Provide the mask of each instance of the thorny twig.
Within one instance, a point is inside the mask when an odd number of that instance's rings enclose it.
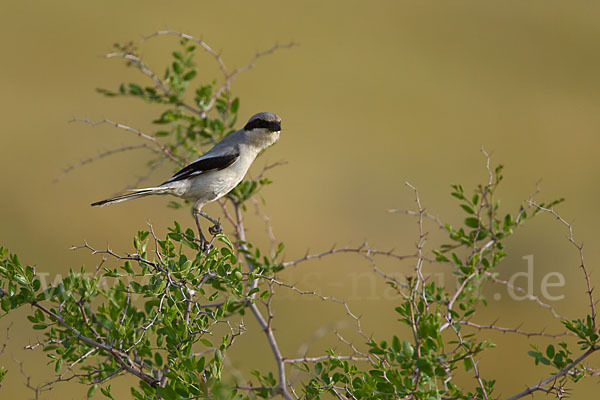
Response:
[[[497,326],[495,322],[487,325],[478,324],[467,320],[454,322],[457,324],[462,325],[474,328],[478,330],[493,330],[498,331],[504,333],[512,333],[524,336],[529,337],[537,336],[544,337],[556,338],[569,335],[570,336],[575,336],[575,334],[571,332],[562,332],[554,334],[547,333],[543,330],[535,332],[529,332],[521,330],[520,326],[516,328],[509,328]]]
[[[589,271],[585,265],[583,251],[583,244],[578,244],[574,238],[572,225],[563,218],[555,211],[544,207],[530,200],[528,203],[540,210],[551,214],[565,226],[566,226],[569,232],[568,239],[571,244],[578,250],[580,264],[579,266],[583,272],[586,284],[586,291],[588,298],[593,328],[595,333],[597,331],[596,320],[595,301],[593,295],[593,289],[591,285],[591,281]]]
[[[73,118],[70,122],[79,122],[87,124],[93,127],[104,124],[107,124],[120,129],[123,129],[132,133],[143,139],[152,143],[156,149],[174,162],[180,166],[184,166],[181,160],[169,150],[165,147],[154,137],[146,134],[139,130],[126,125],[115,122],[111,120],[105,119],[97,121],[92,121],[88,119],[77,118]]]
[[[507,398],[506,400],[514,400],[519,399],[532,394],[533,392],[540,391],[548,391],[543,387],[550,383],[555,382],[559,378],[568,374],[571,370],[588,357],[600,348],[596,346],[591,347],[576,359],[562,369],[557,372],[549,377],[541,381],[535,386],[529,387],[521,392]]]
[[[493,273],[487,271],[483,274],[492,282],[498,284],[503,285],[517,292],[522,295],[526,299],[532,301],[536,303],[541,307],[549,310],[554,318],[561,320],[567,320],[567,318],[561,315],[556,311],[554,307],[549,304],[545,303],[537,296],[531,294],[524,289],[518,286],[511,284],[509,281],[497,278]]]
[[[65,168],[58,177],[55,178],[54,182],[58,182],[65,176],[72,171],[87,164],[97,161],[108,156],[123,152],[140,149],[147,149],[153,152],[157,153],[160,151],[152,147],[147,144],[141,144],[139,145],[125,146],[105,151],[97,155],[83,160],[77,163],[71,165]]]
[[[215,59],[223,75],[224,80],[221,86],[213,94],[208,104],[205,106],[203,111],[206,112],[214,107],[217,99],[224,93],[229,94],[232,81],[241,73],[252,69],[260,58],[273,53],[279,49],[287,49],[296,46],[296,43],[292,42],[285,44],[277,44],[266,50],[257,52],[247,65],[243,67],[235,69],[229,73],[220,53],[216,51],[203,40],[195,37],[188,34],[171,30],[162,30],[153,33],[143,38],[142,42],[158,36],[168,35],[175,36],[192,41],[199,45],[209,54]]]

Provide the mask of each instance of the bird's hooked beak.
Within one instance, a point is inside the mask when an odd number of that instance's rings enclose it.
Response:
[[[281,131],[281,123],[277,122],[274,122],[273,124],[273,128],[275,128],[274,131]]]

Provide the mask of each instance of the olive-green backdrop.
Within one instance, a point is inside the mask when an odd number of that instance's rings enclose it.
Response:
[[[86,240],[99,248],[108,245],[121,252],[131,250],[131,237],[150,220],[161,234],[174,219],[193,225],[188,209],[170,210],[165,198],[145,199],[96,210],[88,203],[116,193],[145,173],[146,153],[130,152],[77,169],[56,183],[52,182],[65,167],[112,148],[137,142],[130,133],[105,126],[93,128],[68,122],[71,118],[110,119],[150,132],[159,108],[131,99],[107,99],[95,93],[97,87],[115,89],[120,82],[144,78],[118,61],[101,58],[115,42],[125,42],[167,28],[199,36],[220,51],[228,67],[244,66],[256,51],[292,40],[301,45],[261,59],[254,70],[241,74],[232,87],[241,100],[240,119],[265,110],[281,115],[284,128],[280,142],[258,159],[254,174],[265,164],[283,160],[289,163],[269,173],[274,182],[263,193],[277,239],[285,242],[287,260],[337,244],[355,246],[367,240],[372,247],[412,252],[418,228],[410,217],[386,213],[386,209],[414,207],[413,194],[403,183],[407,180],[418,188],[427,211],[456,224],[461,213],[449,194],[449,183],[462,183],[467,188],[487,178],[480,146],[492,153],[493,161],[506,164],[503,206],[513,210],[541,181],[541,199],[568,198],[558,210],[575,225],[575,237],[585,243],[586,264],[593,270],[599,261],[598,228],[600,97],[600,3],[588,1],[297,1],[58,1],[2,0],[0,13],[0,243],[52,277],[85,264],[91,268],[99,259],[67,249]],[[369,263],[359,257],[339,256],[298,267],[284,276],[301,287],[344,298],[363,319],[363,331],[382,339],[403,332],[393,313],[394,304],[380,279],[371,280]],[[564,315],[581,318],[587,312],[583,278],[578,268],[578,254],[565,239],[566,230],[546,214],[524,228],[520,235],[508,242],[509,257],[500,268],[501,278],[526,269],[525,256],[534,255],[533,294],[542,295],[540,281],[551,271],[565,276],[565,286],[549,290],[563,301],[549,301]],[[275,324],[283,352],[293,356],[306,340],[315,339],[314,352],[330,344],[345,350],[329,333],[319,340],[320,328],[353,329],[341,306],[284,293],[276,305]],[[492,334],[501,346],[488,352],[479,365],[484,378],[497,377],[498,395],[510,395],[550,373],[548,368],[534,368],[527,346],[548,341]],[[10,372],[0,388],[1,398],[32,398],[14,358],[22,362],[34,385],[52,377],[41,353],[23,351],[23,346],[36,340],[23,310],[0,321],[0,340],[11,323],[9,346],[0,361]],[[545,311],[525,301],[510,301],[503,287],[489,287],[490,306],[479,313],[475,321],[515,327],[524,321],[523,329],[557,331],[561,326]],[[273,368],[268,349],[254,321],[247,317],[248,333],[239,339],[230,358],[234,368]],[[176,39],[163,37],[142,46],[149,63],[161,70]],[[45,398],[85,398],[86,389],[70,382],[57,385]],[[573,398],[594,398],[598,380],[593,377],[572,391]],[[263,246],[269,245],[262,220],[251,216],[250,234]],[[211,57],[200,55],[200,80],[219,76]],[[411,271],[411,265],[382,262],[381,268],[400,276]],[[174,171],[166,166],[150,177],[149,184],[161,182]],[[436,226],[428,225],[434,243],[440,237]],[[128,383],[120,378],[113,386],[120,390]],[[219,206],[211,205],[206,210],[219,216]],[[465,385],[474,385],[474,380],[466,376]]]

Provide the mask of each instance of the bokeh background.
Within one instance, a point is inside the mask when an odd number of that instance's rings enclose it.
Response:
[[[131,249],[131,237],[149,221],[163,234],[174,219],[193,225],[187,209],[168,210],[165,198],[148,199],[92,210],[88,203],[116,193],[145,173],[146,153],[128,152],[81,168],[54,182],[64,168],[109,149],[137,142],[129,133],[106,126],[96,127],[67,123],[71,118],[110,119],[150,132],[160,109],[132,99],[107,99],[94,92],[99,87],[114,89],[127,80],[146,83],[145,77],[116,60],[102,58],[115,42],[135,41],[159,29],[173,29],[201,37],[221,52],[228,67],[244,66],[258,50],[293,40],[301,45],[261,59],[255,69],[239,76],[233,85],[233,93],[241,98],[241,120],[261,110],[281,114],[285,126],[280,142],[261,157],[251,173],[256,174],[265,164],[283,160],[289,162],[268,175],[275,182],[263,192],[267,204],[261,208],[271,219],[276,237],[286,243],[285,259],[297,258],[307,252],[367,242],[374,248],[412,253],[418,230],[413,219],[385,210],[414,207],[413,193],[403,184],[407,180],[418,188],[424,205],[430,212],[451,223],[459,222],[462,215],[449,194],[450,183],[462,183],[467,189],[487,178],[481,146],[491,153],[493,162],[505,164],[505,183],[500,193],[506,211],[516,209],[542,179],[540,200],[567,197],[558,210],[575,225],[576,239],[585,243],[586,263],[593,271],[599,259],[598,226],[600,91],[600,3],[587,1],[333,1],[229,1],[104,1],[100,2],[3,0],[0,9],[0,82],[1,148],[0,243],[20,255],[22,261],[50,273],[49,278],[82,265],[94,266],[99,259],[67,248],[83,241],[124,252]],[[347,299],[362,320],[365,333],[381,339],[405,333],[393,314],[394,300],[361,257],[337,256],[295,268],[285,278],[304,288]],[[525,227],[508,245],[509,257],[498,270],[504,280],[527,267],[524,256],[534,255],[533,293],[540,296],[540,282],[549,272],[561,272],[566,285],[550,292],[565,299],[551,302],[561,314],[574,318],[587,314],[583,277],[578,268],[578,254],[565,239],[566,230],[546,214]],[[310,338],[312,355],[328,346],[347,351],[329,332],[333,328],[351,332],[354,326],[340,305],[283,293],[275,305],[277,333],[283,352],[292,357]],[[482,376],[497,379],[497,395],[509,396],[546,376],[551,369],[537,368],[526,354],[530,344],[546,344],[545,340],[490,334],[500,345],[480,361]],[[2,398],[32,398],[14,360],[20,360],[36,385],[52,377],[41,353],[23,351],[22,346],[36,340],[23,311],[0,321],[0,340],[11,323],[9,346],[0,361],[10,371],[0,390]],[[547,312],[526,301],[511,301],[502,287],[489,287],[490,305],[474,320],[530,330],[560,331],[560,324]],[[230,357],[233,369],[273,368],[268,348],[253,320],[246,321],[249,332],[240,338]],[[177,39],[163,36],[140,47],[148,63],[161,72]],[[64,382],[43,398],[85,398],[86,389]],[[269,246],[262,220],[249,209],[250,233],[260,245]],[[571,388],[573,398],[592,398],[597,390],[597,377]],[[213,59],[200,54],[201,80],[209,81],[219,75]],[[411,265],[381,261],[381,268],[398,276],[411,271]],[[162,182],[174,171],[165,165],[148,183]],[[431,243],[439,243],[439,231],[430,224]],[[212,205],[206,211],[218,215],[220,207]],[[472,377],[464,377],[465,385],[475,385]],[[127,381],[112,384],[124,391]],[[599,365],[597,356],[588,363]]]

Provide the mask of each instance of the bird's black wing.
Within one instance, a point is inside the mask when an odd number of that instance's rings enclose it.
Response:
[[[173,182],[187,179],[200,174],[210,171],[221,170],[230,166],[239,158],[239,152],[232,152],[232,153],[216,156],[202,157],[182,169],[166,182],[165,183]]]

